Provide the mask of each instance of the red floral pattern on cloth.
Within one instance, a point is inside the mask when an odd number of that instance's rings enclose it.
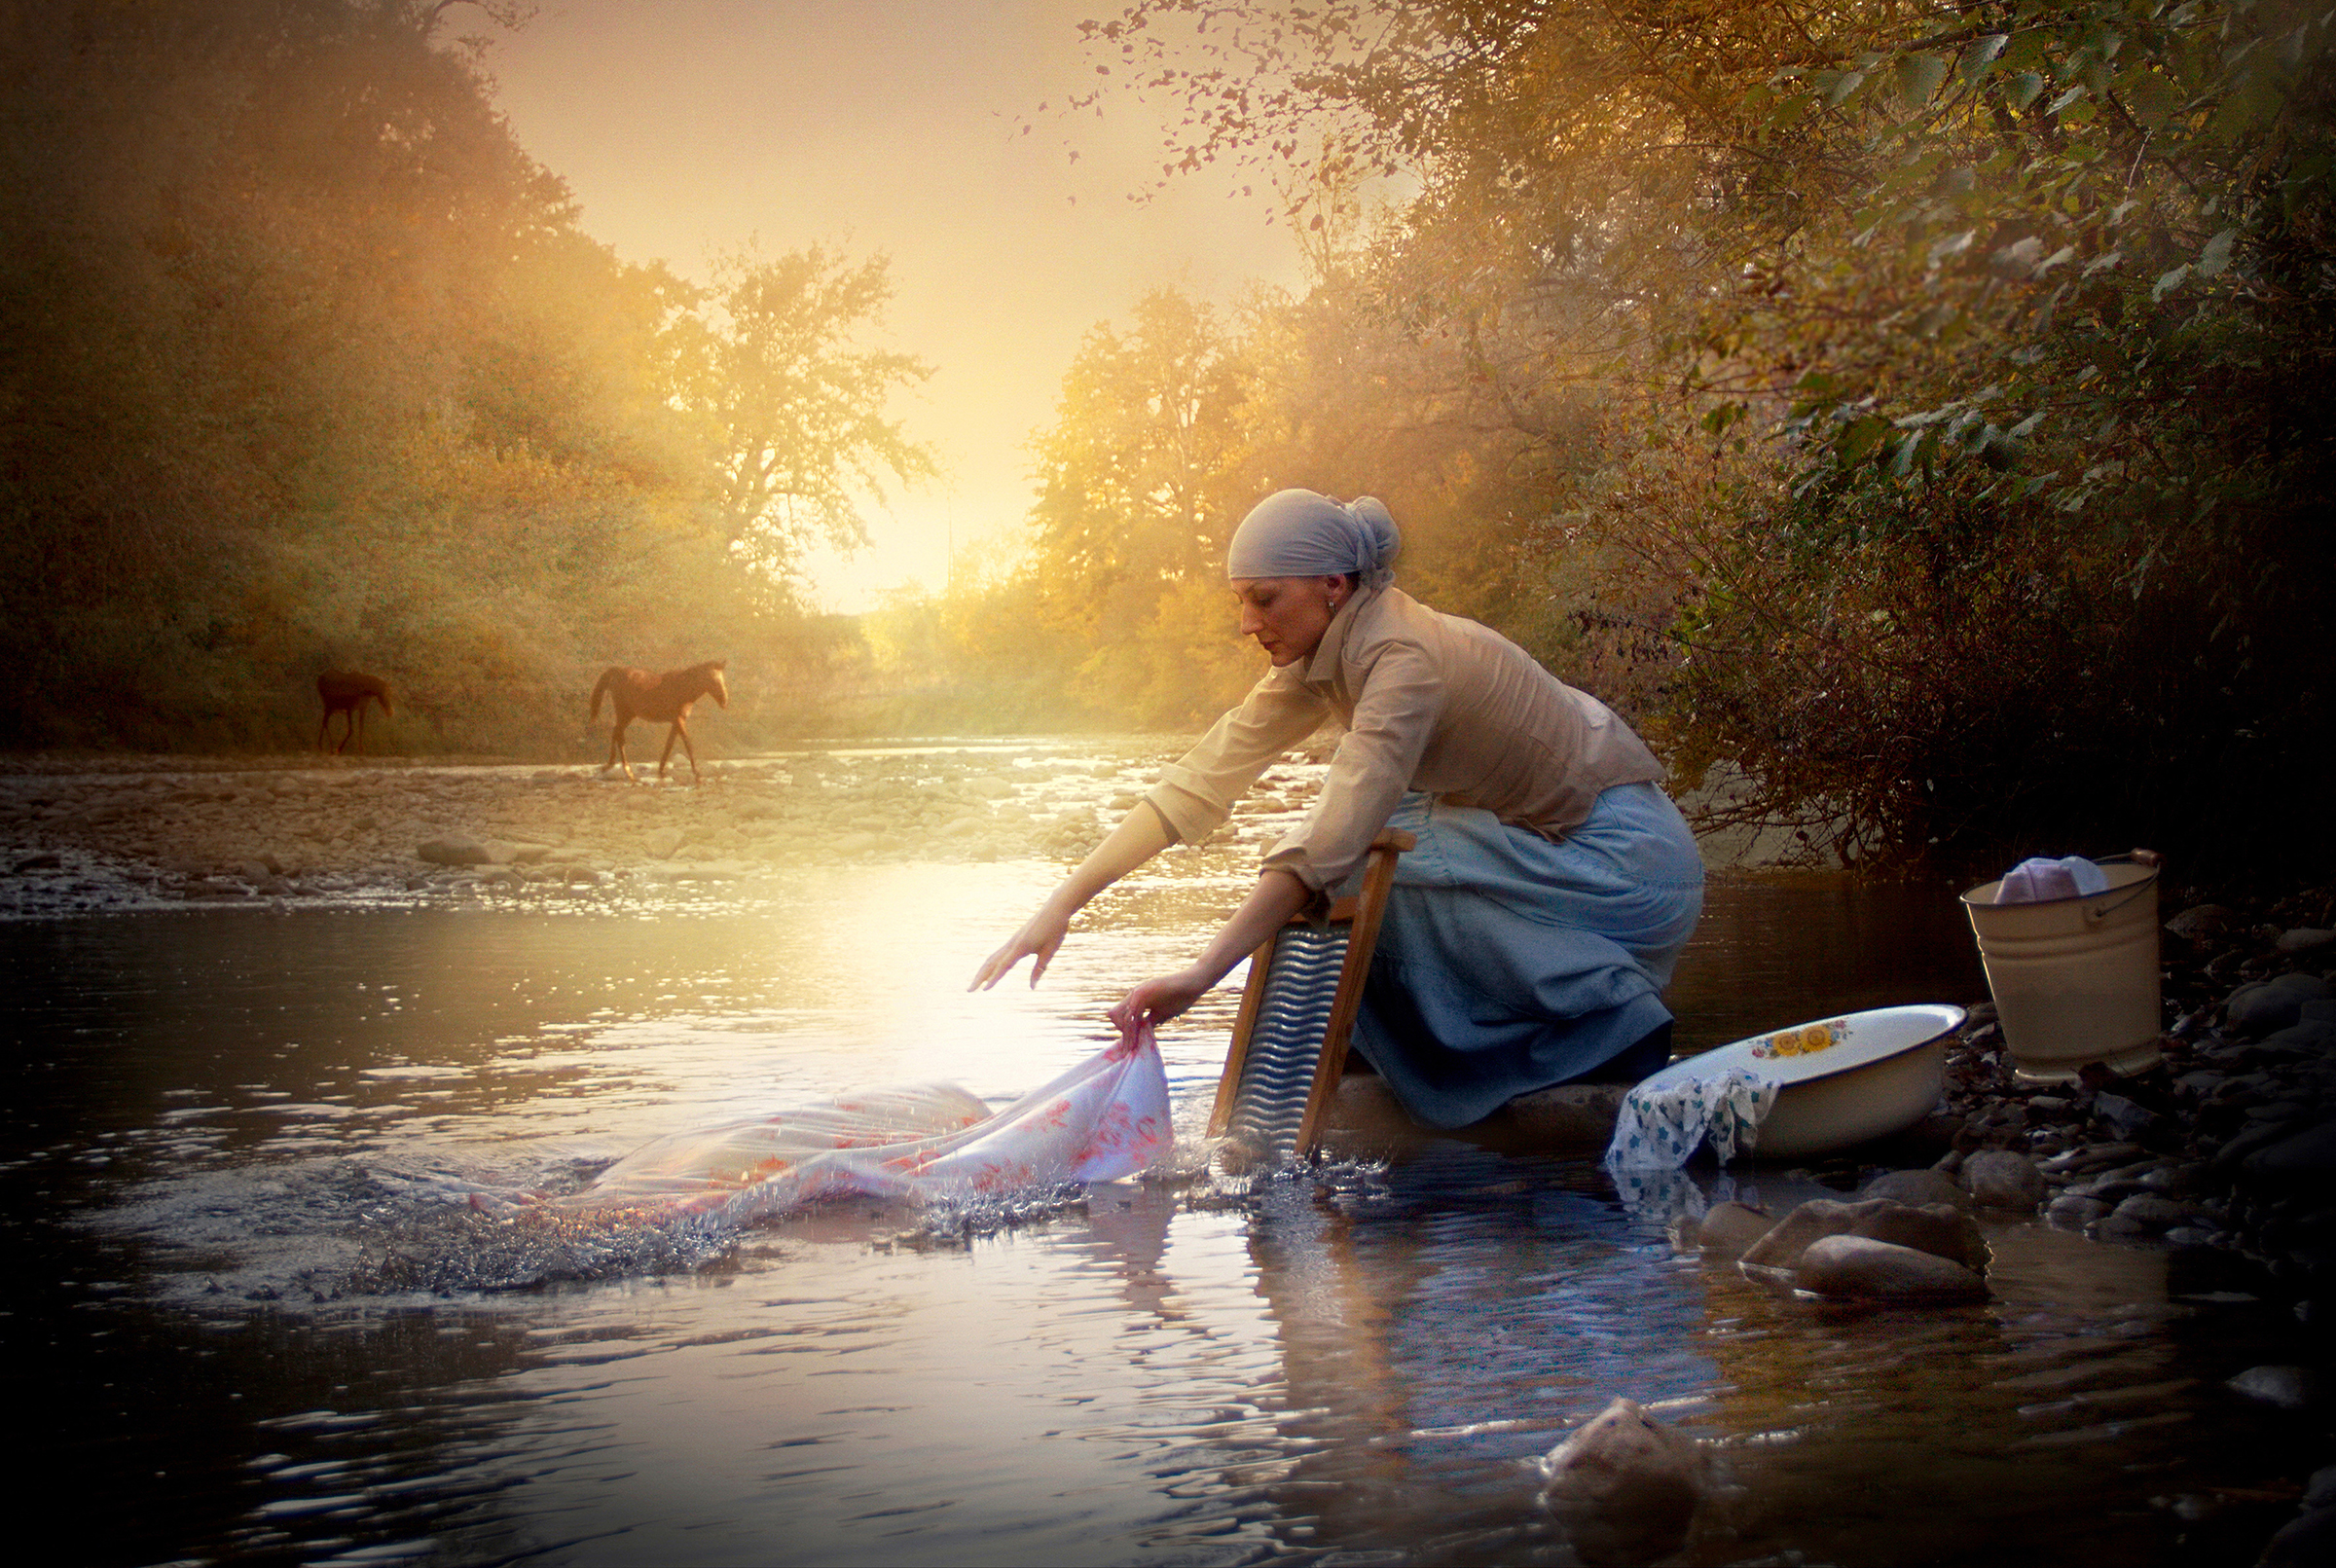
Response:
[[[788,1210],[819,1198],[858,1194],[922,1201],[1063,1182],[1107,1180],[1141,1172],[1174,1148],[1164,1071],[1150,1027],[1145,1025],[1043,1086],[998,1112],[955,1085],[935,1084],[863,1092],[766,1117],[724,1124],[663,1138],[623,1158],[581,1192],[547,1201],[559,1209],[715,1216],[737,1222]]]

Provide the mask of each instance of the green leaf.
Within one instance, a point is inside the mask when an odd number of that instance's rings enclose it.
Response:
[[[1828,107],[1837,107],[1859,91],[1866,81],[1866,73],[1859,71],[1844,71],[1834,76],[1830,84],[1824,88],[1823,100]]]
[[[1966,82],[1977,85],[1991,71],[2009,41],[2009,35],[1998,33],[1985,36],[1975,40],[1963,49],[1958,64],[1959,71]]]
[[[2152,286],[2152,302],[2160,301],[2168,293],[2180,287],[2193,271],[2189,264],[2183,264],[2161,273]]]
[[[2227,268],[2238,232],[2235,228],[2226,228],[2209,238],[2202,250],[2194,268],[2198,275],[2208,277],[2218,276]]]
[[[1838,464],[1846,467],[1862,459],[1873,451],[1890,430],[1892,422],[1877,415],[1867,415],[1850,421],[1843,427],[1834,442],[1834,454]]]
[[[2023,71],[2008,79],[2004,91],[2007,101],[2014,110],[2024,110],[2043,91],[2046,85],[2044,77],[2032,71]]]
[[[1950,66],[1945,56],[1927,52],[1901,55],[1896,64],[1896,85],[1901,97],[1911,106],[1918,107],[1928,102],[1947,76]]]

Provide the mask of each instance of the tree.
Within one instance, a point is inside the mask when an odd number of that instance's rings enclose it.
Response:
[[[719,510],[728,542],[768,574],[783,576],[807,546],[821,538],[847,549],[866,543],[858,491],[881,496],[884,477],[909,483],[936,472],[931,454],[884,414],[892,395],[930,377],[931,367],[903,352],[856,346],[858,336],[877,322],[892,292],[885,257],[853,263],[817,246],[766,261],[742,251],[718,262],[708,312],[678,322],[671,344],[675,396],[710,424],[721,476]]]
[[[1412,280],[1390,307],[1496,346],[1488,373],[1526,385],[1605,334],[1604,467],[1524,528],[1520,543],[1615,560],[1618,598],[1670,636],[1669,714],[1690,755],[1732,761],[1754,777],[1759,810],[1815,823],[1843,854],[1986,865],[2011,848],[2148,836],[2206,855],[2244,853],[2214,822],[2260,822],[2331,758],[2321,660],[2332,617],[2303,585],[2328,554],[2329,434],[2309,404],[2331,350],[2329,17],[2282,0],[2010,0],[1988,4],[1664,2],[1622,11],[1591,0],[1328,0],[1304,9],[1156,0],[1095,27],[1118,73],[1186,105],[1172,168],[1225,155],[1284,164],[1297,192],[1398,172],[1416,190],[1377,249]]]

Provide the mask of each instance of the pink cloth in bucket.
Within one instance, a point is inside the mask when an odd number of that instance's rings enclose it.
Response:
[[[953,1084],[929,1084],[847,1095],[767,1117],[733,1122],[661,1138],[620,1160],[580,1192],[544,1201],[546,1207],[568,1211],[620,1210],[660,1215],[713,1215],[734,1222],[775,1214],[821,1198],[863,1194],[921,1202],[1068,1182],[1108,1180],[1136,1173],[1164,1155],[1174,1144],[1163,1067],[1151,1028],[1147,1025],[1000,1112]]]

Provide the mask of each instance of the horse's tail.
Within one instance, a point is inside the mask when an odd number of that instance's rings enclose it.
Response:
[[[597,723],[599,710],[602,696],[620,679],[623,674],[622,667],[609,667],[603,672],[593,689],[588,723]]]

